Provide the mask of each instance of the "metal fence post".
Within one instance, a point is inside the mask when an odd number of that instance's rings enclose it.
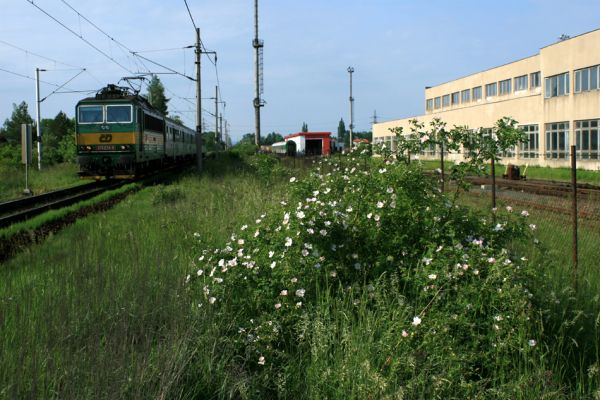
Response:
[[[496,208],[496,189],[495,170],[495,161],[494,157],[492,157],[491,162],[491,167],[492,187],[492,191],[491,189],[492,197],[492,208]]]
[[[572,225],[573,229],[572,238],[572,246],[573,268],[573,283],[575,288],[577,288],[578,274],[578,237],[577,233],[578,227],[577,204],[577,174],[576,170],[577,166],[576,161],[576,145],[571,145],[571,175],[572,197]]]

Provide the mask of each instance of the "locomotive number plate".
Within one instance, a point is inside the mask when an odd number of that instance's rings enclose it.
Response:
[[[115,146],[113,145],[98,145],[97,147],[96,145],[96,150],[101,151],[113,151],[115,150]]]

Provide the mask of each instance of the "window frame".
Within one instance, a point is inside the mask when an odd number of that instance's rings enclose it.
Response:
[[[483,94],[483,90],[481,85],[479,86],[474,87],[471,89],[472,93],[472,101],[477,101],[482,99]],[[480,96],[475,96],[478,94]]]
[[[529,87],[528,75],[526,74],[524,75],[518,76],[514,78],[514,88],[515,92],[520,91],[524,91],[528,89]]]
[[[450,94],[447,94],[442,96],[442,108],[449,107],[451,103],[450,102]]]
[[[494,97],[497,96],[498,92],[498,86],[497,82],[493,82],[485,85],[485,90],[486,98],[490,97]],[[493,92],[491,95],[490,93],[492,88],[493,88]]]
[[[105,113],[105,109],[103,105],[90,105],[92,104],[87,105],[83,104],[84,105],[79,105],[77,108],[77,124],[82,125],[103,124],[105,121],[106,117]],[[102,117],[101,121],[85,122],[81,122],[80,114],[80,110],[83,108],[97,108],[99,107],[101,109]]]
[[[462,104],[467,103],[469,103],[471,100],[471,89],[465,89],[460,92],[461,102]]]
[[[575,121],[576,156],[577,159],[582,160],[600,160],[600,119],[592,119],[588,120],[579,120]],[[594,142],[595,137],[595,146],[593,146]],[[584,141],[584,133],[586,137]]]
[[[549,123],[545,124],[545,159],[568,159],[570,155],[569,134],[569,121],[562,121],[560,122]]]
[[[106,124],[129,124],[133,122],[133,108],[132,104],[106,104],[105,106],[104,104],[105,114],[104,119]],[[108,107],[129,107],[130,112],[129,115],[129,121],[108,121]]]
[[[451,95],[451,105],[459,105],[460,103],[460,91],[456,91],[458,92],[452,92]]]
[[[527,142],[521,142],[519,146],[519,157],[528,159],[539,158],[539,124],[526,124],[517,126],[524,131],[527,137]]]
[[[530,74],[530,88],[533,89],[540,87],[541,87],[541,75],[540,71],[538,71]]]
[[[570,86],[569,71],[548,77],[545,78],[544,93],[544,98],[547,99],[555,97],[568,96],[570,93]]]
[[[512,93],[512,81],[510,78],[498,82],[498,95],[500,96],[504,96]]]

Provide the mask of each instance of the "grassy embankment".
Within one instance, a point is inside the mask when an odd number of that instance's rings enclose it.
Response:
[[[288,180],[267,162],[254,169],[236,159],[208,161],[206,174],[201,178],[190,174],[169,187],[160,185],[142,190],[104,214],[90,216],[0,266],[0,347],[7,350],[0,361],[0,398],[48,397],[73,398],[257,398],[277,394],[302,398],[363,398],[372,397],[407,398],[450,387],[458,393],[477,393],[480,389],[493,398],[512,393],[514,398],[583,398],[598,388],[598,372],[587,369],[597,359],[597,333],[593,326],[581,325],[580,307],[590,314],[597,309],[597,288],[586,283],[597,281],[598,272],[592,268],[582,269],[581,289],[591,296],[574,296],[570,304],[536,304],[536,309],[547,314],[546,333],[536,326],[530,327],[540,342],[533,350],[514,348],[515,356],[498,359],[497,366],[482,365],[500,387],[488,388],[488,378],[454,376],[456,382],[447,382],[441,371],[454,369],[473,360],[435,348],[447,334],[421,333],[408,322],[415,316],[407,305],[413,302],[398,294],[403,282],[357,286],[345,296],[323,286],[296,332],[282,345],[292,356],[281,368],[261,370],[254,352],[246,355],[235,352],[244,336],[239,334],[241,316],[228,304],[218,310],[196,307],[200,295],[184,285],[185,275],[196,270],[202,250],[222,247],[243,224],[253,225],[262,213],[276,207],[287,190]],[[535,292],[552,286],[562,302],[569,273],[559,258],[541,275]],[[537,222],[541,242],[556,240],[556,234],[542,221]],[[451,315],[434,326],[440,332],[449,326],[465,326]],[[420,347],[404,350],[402,327],[415,330],[410,343]],[[572,346],[571,339],[588,338],[588,348]],[[423,316],[423,327],[432,325],[433,309]],[[475,343],[487,338],[467,335],[463,339]],[[580,329],[591,328],[583,337]],[[514,338],[506,338],[506,343],[516,343]],[[474,307],[483,311],[485,303]],[[536,251],[529,257],[541,257]],[[395,358],[395,351],[405,356]],[[532,212],[531,221],[538,217]]]
[[[34,194],[38,194],[69,187],[88,182],[80,179],[77,175],[78,167],[76,164],[60,164],[45,167],[39,172],[36,167],[32,165],[29,170],[29,188]],[[18,198],[23,196],[23,191],[25,188],[25,167],[21,165],[15,166],[4,164],[0,166],[0,202]]]
[[[183,291],[183,281],[195,258],[195,248],[220,244],[244,221],[248,222],[278,197],[280,180],[264,181],[241,162],[210,161],[202,179],[190,174],[171,186],[157,186],[145,189],[129,197],[107,213],[89,216],[5,263],[0,267],[0,346],[3,350],[0,365],[0,398],[145,398],[155,398],[165,391],[175,395],[180,388],[169,386],[199,349],[195,349],[195,323],[191,317],[189,299]]]

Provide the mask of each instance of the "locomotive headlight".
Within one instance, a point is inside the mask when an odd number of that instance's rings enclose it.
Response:
[[[128,146],[126,145],[122,145],[120,146],[121,150],[127,150],[128,148]]]
[[[86,147],[85,145],[85,149],[88,151],[91,151],[92,149],[92,147],[88,145]]]

